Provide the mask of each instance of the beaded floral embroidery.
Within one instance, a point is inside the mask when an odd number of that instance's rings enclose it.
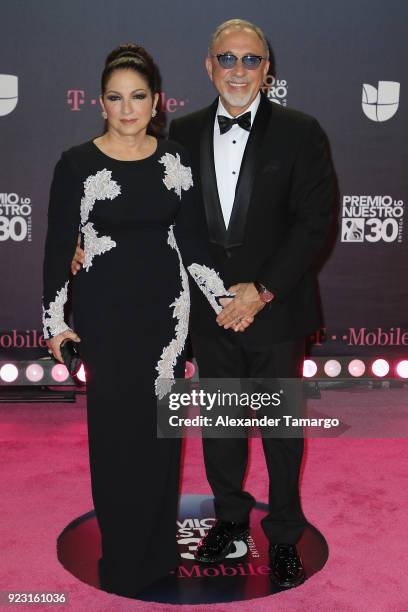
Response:
[[[85,259],[83,265],[84,269],[87,270],[91,267],[92,263],[94,257],[108,251],[116,246],[116,242],[112,240],[109,236],[98,236],[92,222],[88,222],[81,230],[84,236],[84,243]]]
[[[164,348],[156,368],[158,372],[158,376],[155,381],[155,393],[161,399],[169,392],[174,383],[174,368],[178,358],[184,347],[188,332],[188,328],[190,305],[190,297],[188,279],[187,273],[184,267],[179,249],[176,242],[173,230],[173,225],[169,227],[168,238],[167,242],[172,249],[176,250],[179,260],[180,272],[182,287],[180,294],[169,307],[173,307],[173,318],[177,318],[177,323],[175,327],[175,336],[168,345]]]
[[[67,301],[68,281],[67,281],[60,291],[57,292],[55,300],[49,304],[48,310],[42,306],[42,318],[44,338],[48,339],[70,329],[64,320],[64,305]]]
[[[116,242],[112,240],[110,236],[98,236],[92,222],[88,222],[89,215],[93,208],[96,200],[113,199],[117,197],[121,192],[121,188],[115,181],[111,180],[111,171],[104,169],[88,177],[84,182],[84,194],[81,200],[80,214],[81,216],[80,230],[84,237],[85,260],[83,264],[83,269],[88,271],[92,264],[94,257],[108,251],[116,246]],[[48,309],[43,308],[43,329],[45,338],[50,338],[71,328],[64,322],[64,306],[67,301],[68,285],[69,281],[67,281],[63,288],[58,292],[54,301],[50,303]]]
[[[89,215],[93,208],[96,200],[115,199],[121,192],[121,187],[113,180],[111,180],[111,171],[104,169],[88,177],[84,183],[84,195],[81,200],[81,231],[84,236],[85,261],[83,267],[87,272],[92,265],[95,255],[100,255],[116,246],[116,242],[112,240],[110,236],[99,236],[94,228],[93,223],[88,222]]]
[[[111,171],[104,169],[88,177],[84,182],[84,195],[81,201],[81,223],[85,225],[96,200],[113,199],[121,193],[121,188],[115,181],[111,180]]]
[[[223,282],[216,271],[204,265],[193,263],[188,268],[188,270],[200,289],[204,294],[217,314],[221,312],[222,308],[214,298],[224,296],[234,296],[226,290]]]
[[[165,166],[165,177],[163,178],[163,182],[168,190],[174,189],[175,192],[180,199],[182,190],[186,191],[193,186],[193,182],[191,168],[181,164],[180,157],[177,152],[175,157],[173,154],[165,153],[158,161]]]

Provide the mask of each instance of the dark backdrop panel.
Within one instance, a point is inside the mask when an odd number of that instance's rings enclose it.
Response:
[[[131,41],[143,44],[154,55],[163,75],[163,95],[168,119],[207,105],[215,94],[203,67],[209,35],[220,22],[236,16],[261,25],[270,41],[276,60],[276,89],[268,94],[288,106],[313,114],[327,131],[339,180],[340,198],[338,214],[339,233],[319,277],[327,328],[315,338],[314,352],[324,354],[407,354],[408,339],[408,254],[405,209],[407,197],[406,159],[407,154],[406,69],[408,4],[402,0],[347,0],[336,3],[319,0],[309,3],[291,0],[249,2],[242,0],[196,2],[128,0],[59,3],[51,0],[7,1],[1,7],[0,74],[18,76],[18,104],[12,112],[3,114],[11,90],[0,76],[0,234],[2,293],[0,320],[0,356],[31,356],[41,341],[41,269],[48,195],[52,170],[62,150],[98,135],[103,127],[98,105],[99,77],[105,56],[115,45]],[[386,121],[372,121],[362,109],[363,83],[377,88],[380,80],[400,83],[399,107],[395,95],[379,96],[378,105],[394,104],[395,114]]]

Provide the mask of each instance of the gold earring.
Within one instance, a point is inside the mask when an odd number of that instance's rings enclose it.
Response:
[[[156,108],[153,108],[152,111],[151,115],[153,119],[154,118],[155,118],[157,114],[157,112]]]
[[[102,113],[101,113],[103,118],[106,120],[107,119],[107,115],[106,111],[102,111]]]

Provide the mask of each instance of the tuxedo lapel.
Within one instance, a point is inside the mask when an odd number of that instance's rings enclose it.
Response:
[[[262,94],[260,102],[248,139],[242,161],[234,199],[230,222],[226,233],[225,248],[229,248],[239,246],[244,243],[245,227],[255,176],[257,171],[261,165],[264,154],[262,145],[269,121],[271,113],[271,104]]]
[[[200,150],[200,168],[201,188],[210,239],[210,242],[223,246],[225,242],[226,234],[226,229],[219,198],[217,184],[214,161],[214,151],[213,144],[214,124],[215,116],[218,105],[218,98],[208,109],[205,115],[204,121],[201,133]]]

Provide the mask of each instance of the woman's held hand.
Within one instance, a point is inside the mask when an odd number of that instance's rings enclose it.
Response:
[[[71,262],[71,271],[73,275],[76,275],[79,270],[80,270],[82,265],[84,262],[85,258],[85,254],[84,250],[80,247],[80,243],[81,239],[79,234],[78,237],[77,244],[74,256]]]
[[[63,363],[63,361],[60,348],[62,343],[67,340],[72,340],[76,342],[80,342],[81,340],[79,336],[72,330],[67,330],[54,337],[46,340],[49,351],[58,362]]]

